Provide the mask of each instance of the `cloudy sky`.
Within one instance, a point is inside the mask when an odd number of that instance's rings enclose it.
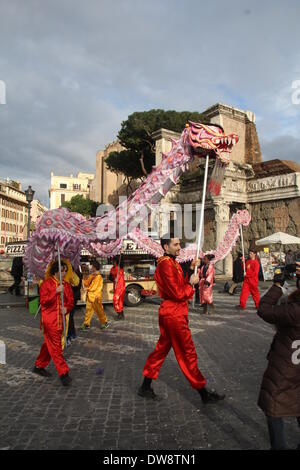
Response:
[[[0,105],[0,177],[21,180],[24,189],[29,183],[36,191],[36,196],[47,205],[51,169],[57,174],[74,174],[80,171],[95,172],[95,153],[116,137],[120,124],[130,113],[154,108],[201,111],[218,102],[254,111],[264,159],[279,158],[300,161],[300,78],[300,0],[253,0],[249,2],[241,0],[211,0],[207,2],[197,0],[0,0],[0,78],[6,85],[6,105]],[[291,86],[299,79],[299,93]]]

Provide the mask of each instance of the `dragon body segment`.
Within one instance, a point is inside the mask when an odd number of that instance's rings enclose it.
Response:
[[[186,171],[194,158],[202,158],[209,152],[215,159],[215,166],[208,186],[212,194],[218,194],[226,166],[229,162],[229,154],[234,146],[238,141],[238,136],[234,134],[225,135],[223,129],[217,125],[208,125],[190,122],[186,126],[178,140],[172,140],[172,146],[170,152],[163,154],[161,163],[152,169],[151,173],[132,195],[115,209],[101,217],[96,217],[87,219],[79,214],[70,212],[63,208],[47,211],[40,219],[26,249],[25,263],[30,271],[40,276],[44,273],[47,265],[52,258],[55,250],[55,245],[59,243],[62,256],[71,259],[76,267],[79,263],[81,247],[95,255],[102,256],[113,256],[119,252],[124,238],[130,237],[142,248],[157,257],[161,256],[161,246],[136,227],[136,221],[145,217],[145,207],[151,210],[168,192],[177,182],[182,173]],[[248,225],[251,217],[247,211],[239,211],[231,220],[223,241],[213,252],[216,256],[215,262],[228,254],[239,235],[239,224]],[[193,258],[196,252],[195,245],[182,250],[180,254],[181,261]]]

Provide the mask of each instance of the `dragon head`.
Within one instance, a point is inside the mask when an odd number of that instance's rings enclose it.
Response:
[[[236,134],[232,133],[227,135],[224,133],[224,129],[220,126],[215,124],[205,124],[190,122],[186,126],[188,143],[192,146],[192,153],[195,155],[201,156],[208,151],[214,151],[217,157],[225,164],[229,164],[229,156],[225,154],[231,153],[233,146],[238,142],[239,138]]]

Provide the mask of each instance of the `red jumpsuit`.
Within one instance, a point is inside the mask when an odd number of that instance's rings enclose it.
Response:
[[[63,328],[61,308],[61,294],[57,294],[56,290],[59,285],[59,282],[54,276],[47,279],[41,284],[40,291],[41,317],[43,329],[44,339],[39,355],[34,365],[39,368],[46,368],[52,359],[58,372],[59,376],[66,374],[69,370],[69,369],[63,356],[61,337],[62,339]],[[72,309],[74,304],[72,288],[68,282],[63,281],[64,293],[64,306],[69,314]]]
[[[184,277],[181,266],[172,258],[168,256],[163,256],[158,260],[158,264],[154,275],[159,291],[159,295],[163,300],[159,309],[159,315],[160,337],[153,352],[149,356],[144,367],[143,376],[153,379],[157,378],[160,369],[171,347],[173,348],[178,363],[183,373],[193,388],[200,389],[204,387],[206,382],[197,365],[197,356],[195,348],[188,325],[188,300],[192,299],[194,294],[194,289]]]
[[[246,260],[246,273],[240,297],[240,308],[246,308],[246,303],[250,292],[255,303],[257,309],[259,304],[260,296],[258,288],[258,284],[259,262],[256,260]]]
[[[125,287],[124,270],[123,268],[119,268],[119,273],[118,270],[118,265],[116,265],[111,268],[110,273],[114,280],[113,300],[113,304],[114,308],[117,313],[121,313],[123,310],[123,305],[125,293]],[[117,284],[116,283],[117,273],[118,277]]]

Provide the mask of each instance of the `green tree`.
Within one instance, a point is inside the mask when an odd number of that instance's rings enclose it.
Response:
[[[84,196],[82,195],[77,195],[72,197],[70,201],[66,201],[60,206],[63,207],[67,208],[72,212],[76,212],[81,214],[84,216],[90,216],[94,217],[96,215],[96,211],[98,206],[98,203],[88,198],[84,198]]]
[[[143,178],[147,176],[151,171],[154,164],[155,166],[155,142],[152,136],[153,132],[161,128],[165,128],[177,132],[182,132],[185,126],[188,121],[200,122],[205,120],[201,113],[184,111],[183,112],[171,111],[166,111],[158,109],[142,112],[135,112],[128,117],[128,119],[122,122],[118,137],[121,145],[126,149],[120,152],[111,152],[105,161],[108,168],[113,172],[124,175],[125,179],[129,185],[132,179]]]

